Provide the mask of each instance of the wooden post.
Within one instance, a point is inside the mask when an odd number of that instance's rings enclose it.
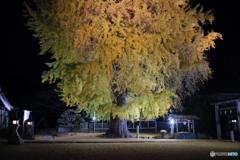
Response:
[[[141,124],[142,121],[140,119],[140,125],[139,123],[140,131],[142,134],[142,122]]]
[[[103,119],[102,121],[102,132],[103,130]]]
[[[217,139],[221,139],[222,138],[221,135],[221,129],[220,118],[218,108],[219,110],[219,105],[217,104],[215,104],[215,113],[216,127],[217,135]]]
[[[237,115],[237,123],[239,138],[240,136],[240,100],[236,101],[236,110],[237,112],[236,111]]]
[[[94,134],[95,132],[95,111],[94,113],[94,122],[93,126],[94,124],[93,129]]]
[[[136,128],[136,138],[139,138],[139,125],[137,125]]]
[[[192,123],[193,127],[192,125],[193,129],[193,133],[195,136],[195,129],[194,120],[191,121],[194,121]]]
[[[178,119],[176,119],[176,130],[178,136]]]
[[[174,135],[174,124],[176,123],[170,124],[171,126],[170,127],[171,129],[170,134],[172,138]]]
[[[157,132],[157,121],[155,117],[155,132]]]

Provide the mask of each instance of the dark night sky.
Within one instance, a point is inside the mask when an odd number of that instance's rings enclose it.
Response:
[[[39,87],[42,87],[41,78],[40,78],[42,71],[47,69],[44,63],[49,60],[47,56],[38,56],[39,51],[38,40],[32,36],[33,32],[28,30],[25,25],[26,21],[22,16],[22,11],[24,8],[22,4],[23,0],[14,0],[12,1],[5,1],[3,6],[7,12],[2,23],[6,27],[3,31],[4,35],[4,43],[2,51],[0,55],[0,85],[2,88],[4,93],[8,99],[13,105],[17,106],[19,105],[17,99],[24,99],[23,93],[28,92],[33,92],[37,91]],[[219,32],[223,35],[224,40],[216,40],[217,48],[207,52],[212,70],[214,70],[213,79],[208,82],[203,90],[211,93],[218,92],[240,92],[240,79],[239,73],[234,73],[235,70],[228,71],[226,66],[233,67],[229,65],[236,63],[240,60],[240,50],[238,46],[240,42],[238,37],[240,37],[238,21],[239,21],[238,5],[236,1],[210,0],[192,0],[195,2],[201,2],[206,10],[212,9],[215,17],[215,20],[211,26],[205,28],[211,28],[208,30],[212,30]],[[239,65],[234,67],[240,67]]]

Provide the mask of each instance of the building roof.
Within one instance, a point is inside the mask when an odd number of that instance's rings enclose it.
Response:
[[[0,89],[0,100],[3,104],[6,109],[8,109],[8,111],[10,111],[14,108],[8,101],[2,91],[1,86]]]
[[[216,93],[215,96],[216,97],[218,101],[224,101],[229,100],[240,99],[240,93]]]
[[[240,101],[240,99],[232,99],[234,100],[230,100],[222,101],[209,104],[211,105],[215,105],[226,104],[230,103],[228,104],[233,103],[235,103]]]
[[[171,119],[194,119],[192,120],[200,119],[195,115],[181,114],[169,114],[168,118],[169,117]]]

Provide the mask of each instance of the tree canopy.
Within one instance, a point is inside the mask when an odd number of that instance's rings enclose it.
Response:
[[[41,54],[52,54],[52,61],[46,64],[51,68],[43,73],[42,79],[51,83],[57,83],[63,101],[70,106],[78,106],[78,109],[83,109],[89,114],[96,112],[99,119],[109,118],[110,114],[127,120],[149,119],[155,116],[161,116],[168,113],[170,107],[177,107],[176,102],[183,97],[191,95],[197,91],[200,85],[204,83],[211,76],[211,70],[208,63],[205,51],[215,47],[214,39],[221,38],[221,34],[213,31],[205,33],[202,27],[205,23],[212,23],[214,18],[210,11],[205,13],[200,5],[192,8],[189,0],[50,0],[46,1],[42,0],[36,0],[34,8],[25,3],[29,20],[27,24],[31,30],[35,31],[34,36],[39,39],[39,43],[41,48]]]

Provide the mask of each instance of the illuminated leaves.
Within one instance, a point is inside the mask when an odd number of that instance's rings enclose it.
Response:
[[[166,114],[171,106],[176,107],[175,103],[179,96],[181,98],[192,94],[197,91],[199,84],[203,84],[209,77],[211,73],[204,51],[208,50],[215,47],[214,39],[221,38],[221,34],[215,32],[211,32],[205,35],[201,27],[207,20],[212,22],[213,18],[210,12],[203,13],[201,7],[190,8],[188,0],[123,0],[119,1],[111,0],[51,0],[48,2],[37,1],[37,5],[39,9],[37,13],[28,7],[28,12],[33,17],[29,19],[28,26],[35,31],[37,36],[40,40],[42,54],[46,52],[51,52],[54,62],[48,64],[51,69],[43,73],[43,81],[58,82],[58,86],[61,92],[62,100],[70,106],[79,106],[79,109],[85,109],[88,113],[97,112],[102,118],[109,114],[116,115],[122,118],[130,119],[149,118]],[[116,100],[111,87],[115,85],[118,87],[114,90],[120,93],[127,90],[127,105],[123,107],[115,106],[117,105],[112,103]]]

